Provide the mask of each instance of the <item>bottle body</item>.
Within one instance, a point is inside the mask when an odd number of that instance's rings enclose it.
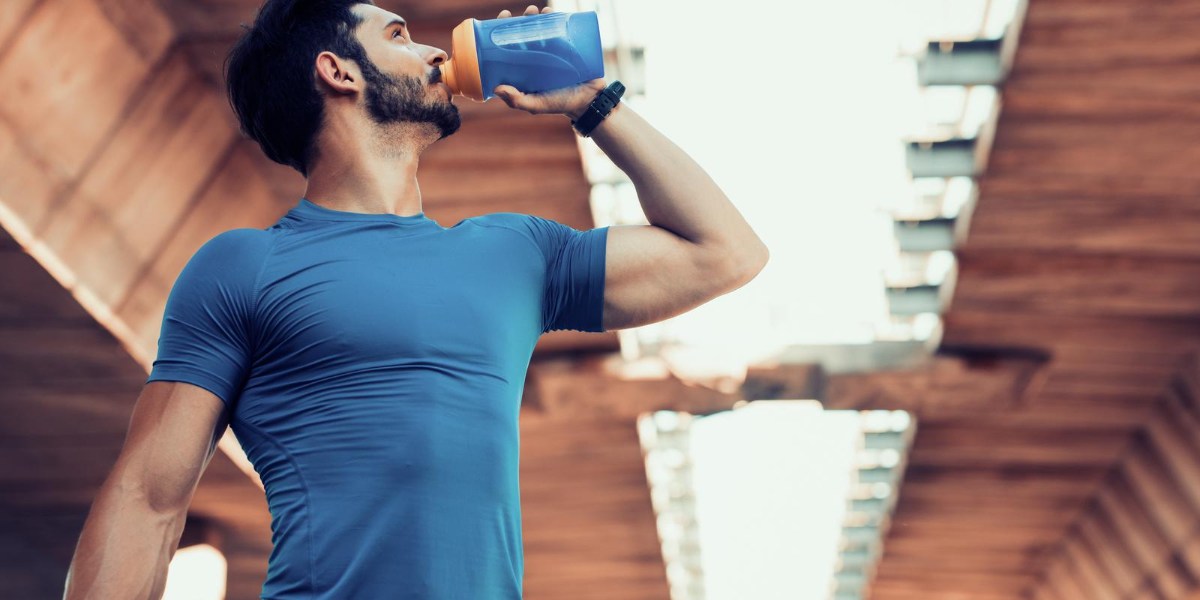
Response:
[[[539,92],[568,87],[604,76],[603,55],[596,12],[590,11],[577,13],[549,13],[502,19],[484,20],[468,19],[455,28],[452,44],[452,59],[442,66],[444,80],[453,92],[483,101],[495,96],[491,91],[500,84],[512,85],[523,92]]]

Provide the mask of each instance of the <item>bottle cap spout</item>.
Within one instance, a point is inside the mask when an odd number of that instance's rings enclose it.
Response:
[[[451,50],[451,58],[441,65],[442,79],[454,94],[460,94],[478,101],[484,101],[484,95],[479,67],[475,34],[474,19],[468,18],[455,27],[452,33]]]
[[[453,94],[461,93],[459,84],[455,70],[456,66],[453,58],[447,60],[438,67],[441,73],[441,82],[446,84],[450,89]]]

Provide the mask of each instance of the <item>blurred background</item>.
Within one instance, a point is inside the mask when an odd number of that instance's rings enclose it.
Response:
[[[771,263],[753,283],[681,316],[650,326],[601,334],[560,331],[542,336],[529,371],[520,416],[526,595],[530,600],[823,600],[1200,599],[1200,92],[1200,2],[1181,0],[766,0],[743,6],[704,0],[555,0],[556,11],[598,11],[609,79],[627,84],[626,102],[704,165],[771,248]],[[202,243],[228,228],[269,226],[297,202],[305,182],[240,136],[223,94],[221,61],[260,0],[4,0],[0,10],[0,298],[0,598],[58,598],[83,520],[122,443],[131,410],[153,360],[166,297],[181,268]],[[423,156],[420,180],[426,213],[444,226],[489,212],[525,212],[581,228],[646,222],[631,182],[561,117],[536,116],[458,97],[464,126]],[[270,521],[261,484],[228,431],[197,491],[168,582],[168,599],[258,598],[270,550]],[[447,49],[454,25],[524,6],[492,0],[377,1],[405,18],[416,41]]]

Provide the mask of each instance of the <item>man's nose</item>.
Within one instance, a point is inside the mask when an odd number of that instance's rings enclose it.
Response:
[[[446,52],[438,48],[430,47],[431,51],[427,57],[427,62],[433,66],[438,66],[446,62],[449,58]]]

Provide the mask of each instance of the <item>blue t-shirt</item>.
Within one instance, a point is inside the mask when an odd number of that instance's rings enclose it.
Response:
[[[150,380],[181,381],[204,387],[231,407],[231,426],[263,482],[272,518],[273,547],[261,597],[269,599],[345,599],[508,600],[521,598],[524,567],[518,480],[519,437],[518,415],[527,368],[539,335],[555,329],[601,332],[607,227],[581,231],[547,219],[516,213],[497,213],[470,218],[446,229],[424,215],[365,214],[333,210],[304,199],[268,229],[234,229],[206,241],[184,268],[169,294]]]

